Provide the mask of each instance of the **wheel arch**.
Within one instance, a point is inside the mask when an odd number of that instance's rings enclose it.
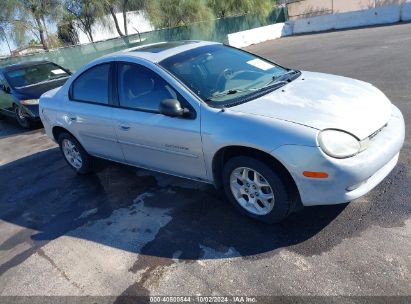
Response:
[[[75,138],[78,142],[78,139],[69,131],[65,128],[61,126],[57,125],[52,128],[53,139],[54,138],[56,142],[58,142],[59,137],[61,133],[65,132],[69,134]]]
[[[222,177],[222,171],[225,163],[230,159],[237,156],[247,156],[255,158],[263,162],[270,167],[283,178],[285,182],[289,192],[292,195],[296,195],[295,200],[298,204],[302,205],[297,185],[294,179],[286,167],[277,159],[270,154],[264,151],[254,148],[243,146],[226,146],[217,151],[214,156],[212,162],[212,170],[214,183],[217,188],[221,188],[223,184]]]
[[[21,106],[21,104],[17,101],[13,101],[12,104],[12,110],[15,111],[16,109],[17,108]]]

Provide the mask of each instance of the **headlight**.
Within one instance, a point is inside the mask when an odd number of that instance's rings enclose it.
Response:
[[[318,138],[321,149],[328,155],[335,158],[346,158],[355,155],[361,151],[361,144],[359,140],[355,137],[347,132],[336,130],[331,129],[327,129],[320,132]]]
[[[24,105],[37,105],[39,104],[39,100],[37,99],[31,99],[27,100],[20,100],[20,103]]]

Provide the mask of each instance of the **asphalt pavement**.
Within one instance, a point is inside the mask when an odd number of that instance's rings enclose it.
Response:
[[[282,65],[298,69],[330,73],[356,78],[372,83],[382,90],[403,112],[406,124],[406,140],[397,167],[380,185],[367,195],[348,204],[305,208],[281,223],[271,226],[255,222],[238,214],[212,186],[121,165],[103,162],[94,175],[77,177],[65,163],[56,145],[47,138],[40,126],[30,131],[22,130],[10,119],[0,119],[0,296],[0,303],[7,296],[37,295],[72,296],[110,296],[110,302],[120,301],[123,296],[185,295],[310,296],[331,296],[325,300],[330,303],[338,296],[409,296],[404,301],[411,300],[411,127],[411,24],[393,25],[289,37],[248,47],[248,50],[270,58]]]

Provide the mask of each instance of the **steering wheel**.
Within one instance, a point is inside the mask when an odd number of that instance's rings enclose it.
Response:
[[[235,78],[239,75],[246,73],[251,73],[264,74],[255,71],[245,70],[241,70],[234,72],[232,69],[226,68],[219,74],[216,81],[216,85],[217,91],[223,91],[225,88],[225,84],[227,81],[228,80]]]
[[[243,72],[244,71],[239,71],[235,72],[231,69],[227,68],[220,72],[220,73],[217,78],[216,83],[217,90],[220,91],[224,89],[225,82],[230,79],[234,78],[239,72]]]

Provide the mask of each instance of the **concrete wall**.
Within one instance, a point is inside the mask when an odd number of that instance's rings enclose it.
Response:
[[[411,21],[411,0],[401,1],[393,1],[397,3],[386,5],[379,5],[388,1],[383,1],[371,0],[378,6],[355,11],[350,11],[352,8],[357,7],[359,1],[363,4],[369,0],[346,0],[346,4],[343,8],[349,11],[330,14],[316,15],[301,19],[290,20],[290,21],[239,32],[228,34],[228,41],[230,45],[237,47],[243,47],[286,36],[297,34],[356,27],[372,25],[394,23],[402,21]],[[331,0],[312,0],[319,4],[321,3],[325,5]],[[342,6],[336,8],[343,10]]]
[[[257,28],[239,32],[233,33],[227,35],[229,45],[240,48],[254,44],[260,43],[265,41],[270,40],[276,39],[281,37],[291,35],[292,31],[291,27],[289,23],[279,23]]]
[[[399,5],[407,1],[405,0],[301,0],[297,1],[290,1],[287,5],[288,9],[288,13],[290,20],[293,20],[310,17],[321,15],[330,14],[342,13],[363,10],[396,4]]]
[[[292,20],[308,17],[332,13],[333,9],[332,10],[333,4],[333,0],[303,0],[299,1],[296,1],[288,3],[287,6],[289,19]]]
[[[315,32],[328,30],[349,28],[372,25],[395,23],[402,21],[411,21],[411,0],[406,2],[402,1],[392,1],[396,3],[390,5],[378,6],[374,8],[365,9],[356,11],[352,11],[309,17],[301,19],[296,19],[291,22],[293,34]],[[381,0],[379,4],[384,3]]]

